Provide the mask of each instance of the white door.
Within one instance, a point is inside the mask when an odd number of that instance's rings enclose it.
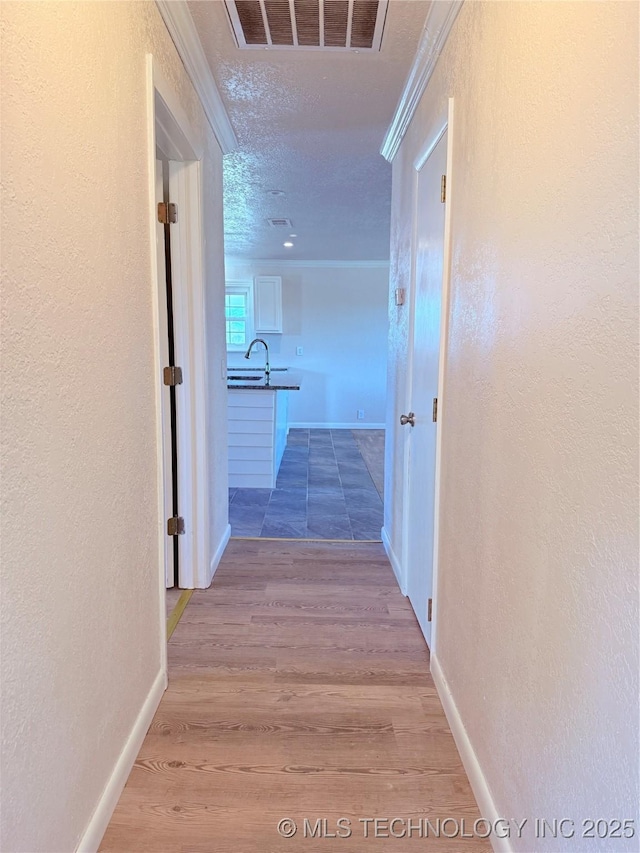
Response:
[[[447,136],[445,132],[418,173],[417,190],[415,288],[413,310],[413,344],[409,407],[415,425],[407,424],[403,427],[409,431],[407,548],[407,593],[427,642],[431,646],[431,623],[429,619],[429,601],[432,597],[436,446],[437,423],[433,419],[433,403],[438,394],[445,217],[445,204],[441,200],[441,179],[446,174],[447,156]]]

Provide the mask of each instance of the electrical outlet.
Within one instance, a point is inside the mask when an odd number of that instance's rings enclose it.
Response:
[[[357,419],[361,420],[364,419],[364,410],[357,410]]]
[[[296,355],[298,356],[302,356],[303,354],[303,348],[302,346],[298,346],[296,349]]]

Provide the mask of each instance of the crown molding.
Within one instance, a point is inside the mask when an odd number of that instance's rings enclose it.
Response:
[[[274,259],[247,259],[232,257],[226,257],[225,262],[227,268],[235,268],[245,266],[258,267],[297,268],[345,268],[384,269],[389,268],[389,261],[353,260],[342,261],[338,260],[302,260],[298,261],[291,259],[280,260]]]
[[[451,29],[464,0],[434,0],[430,7],[417,51],[406,81],[393,118],[382,145],[380,152],[389,162],[393,160],[430,80]]]
[[[193,20],[185,0],[156,0],[156,5],[173,41],[181,60],[201,102],[206,116],[224,155],[238,148],[238,142],[206,57]]]

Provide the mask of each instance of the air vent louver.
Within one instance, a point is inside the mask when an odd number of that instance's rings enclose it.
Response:
[[[325,46],[330,47],[346,47],[349,12],[349,5],[348,0],[332,0],[324,4],[324,36]]]
[[[353,7],[351,35],[351,48],[365,48],[369,46],[373,43],[375,32],[377,9],[378,3],[374,0],[355,0]]]
[[[295,49],[376,51],[380,49],[388,0],[224,0],[239,48],[272,48]]]
[[[270,218],[266,221],[273,227],[284,227],[289,228],[293,227],[290,219],[286,218]]]
[[[299,46],[304,46],[317,47],[320,43],[320,23],[319,0],[294,0],[294,7],[298,42]]]
[[[247,45],[253,45],[260,46],[266,44],[266,32],[259,3],[254,2],[254,0],[238,0],[235,4],[240,24],[246,40]]]

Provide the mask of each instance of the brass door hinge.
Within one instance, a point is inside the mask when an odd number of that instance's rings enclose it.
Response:
[[[438,398],[433,398],[432,418],[433,422],[437,422],[438,412]]]
[[[161,202],[162,203],[158,203],[158,221],[163,224],[172,224],[178,222],[178,211],[177,204]]]
[[[163,381],[165,386],[175,386],[183,383],[183,375],[181,367],[171,366],[163,368]]]
[[[172,516],[167,521],[167,535],[172,536],[181,535],[185,533],[185,525],[184,518],[179,516]]]
[[[432,621],[432,598],[428,598],[427,617],[427,621],[430,622]]]
[[[446,202],[446,175],[442,175],[441,178],[441,202],[444,203]]]

